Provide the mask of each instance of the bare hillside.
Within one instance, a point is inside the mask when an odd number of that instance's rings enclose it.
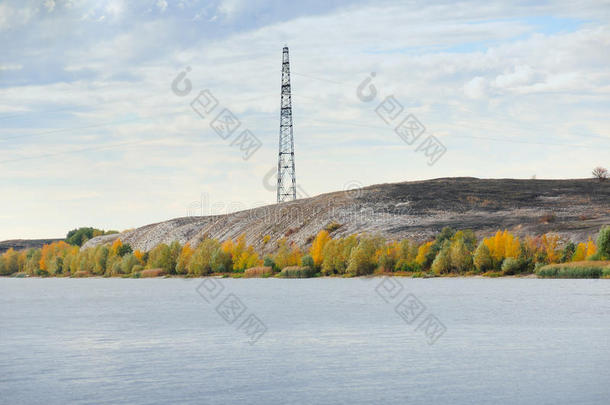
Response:
[[[583,241],[596,235],[602,224],[610,224],[610,182],[601,183],[590,179],[564,180],[529,180],[461,178],[442,178],[433,180],[376,185],[348,192],[335,192],[292,202],[267,206],[226,215],[199,217],[184,217],[145,226],[121,234],[96,237],[85,244],[85,248],[112,241],[118,237],[136,249],[149,250],[159,243],[169,243],[175,240],[195,246],[206,236],[223,240],[245,234],[248,242],[263,251],[273,249],[276,240],[284,237],[302,246],[308,245],[315,234],[332,223],[333,237],[365,232],[380,234],[388,238],[410,238],[421,241],[430,238],[446,225],[460,229],[474,229],[480,237],[506,228],[520,235],[555,232],[574,241]],[[271,236],[271,242],[265,245],[262,238],[266,235]]]
[[[41,248],[44,244],[48,244],[60,241],[64,239],[19,239],[17,240],[10,240],[0,241],[0,254],[10,249],[19,250],[34,248]]]

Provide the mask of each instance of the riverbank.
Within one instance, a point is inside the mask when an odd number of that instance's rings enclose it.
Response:
[[[325,276],[300,277],[304,279],[361,279],[391,277],[406,278],[433,279],[435,278],[442,279],[528,279],[571,278],[576,279],[610,279],[610,274],[603,275],[600,277],[559,277],[539,276],[535,274],[503,275],[498,273],[465,275],[461,274],[449,275],[420,275],[401,273],[379,273],[374,275],[360,276],[339,275]],[[8,276],[0,276],[0,279],[22,278],[51,279],[57,278],[84,279],[182,279],[186,280],[193,279],[220,278],[243,279],[265,279],[269,278],[278,279],[295,279],[295,277],[282,277],[277,274],[269,276],[253,277],[244,277],[242,273],[224,273],[220,274],[212,274],[204,276],[162,275],[151,277],[145,277],[129,275],[113,276],[101,276],[97,275],[85,276],[72,276],[68,275],[60,276],[36,276],[25,274],[15,274]]]

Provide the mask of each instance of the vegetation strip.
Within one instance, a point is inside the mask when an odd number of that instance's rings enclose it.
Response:
[[[557,235],[549,234],[521,239],[506,230],[479,241],[472,230],[457,231],[445,227],[433,240],[420,244],[409,240],[389,241],[380,236],[364,234],[332,239],[328,230],[322,229],[312,241],[308,252],[304,252],[294,243],[290,244],[285,238],[278,240],[275,253],[261,257],[243,236],[221,242],[215,239],[204,239],[196,248],[174,241],[170,245],[160,244],[148,252],[134,250],[117,238],[110,246],[104,245],[83,249],[79,247],[90,237],[104,232],[90,228],[83,228],[69,232],[67,240],[44,245],[41,249],[32,248],[19,251],[10,249],[0,256],[0,275],[28,276],[87,277],[91,276],[154,277],[178,275],[190,277],[217,275],[240,277],[266,277],[305,278],[317,276],[361,276],[374,274],[407,275],[418,277],[469,275],[497,276],[533,274],[543,278],[610,278],[610,226],[605,226],[600,230],[596,243],[592,240],[577,244],[561,240]],[[268,244],[269,238],[262,236]]]

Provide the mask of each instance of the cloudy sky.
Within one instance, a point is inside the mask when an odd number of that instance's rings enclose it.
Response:
[[[289,44],[291,59],[297,182],[309,196],[355,186],[452,176],[507,178],[587,178],[595,165],[610,166],[610,1],[462,1],[382,1],[313,0],[296,2],[247,0],[155,0],[132,2],[120,0],[0,0],[0,239],[61,237],[71,228],[88,225],[121,230],[201,211],[195,202],[204,197],[204,214],[274,203],[273,174],[277,154],[282,46]],[[242,124],[226,141],[210,128],[211,117],[199,117],[190,106],[204,88],[216,98],[220,108],[229,109]],[[410,146],[375,111],[389,95],[404,108],[400,117],[412,113],[427,131]],[[232,141],[246,128],[263,144],[248,160]],[[418,144],[432,134],[447,150],[433,166]],[[376,98],[367,102],[358,97],[358,87],[372,73]],[[184,81],[177,81],[179,92],[172,91],[172,82],[183,71],[191,86],[190,93]]]

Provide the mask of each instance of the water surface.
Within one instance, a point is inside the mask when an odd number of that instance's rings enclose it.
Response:
[[[297,280],[263,279],[223,279],[220,294],[207,302],[195,290],[203,279],[0,279],[0,404],[119,404],[311,404],[316,403],[351,404],[385,403],[406,404],[557,404],[561,403],[610,404],[610,280],[464,279],[397,279],[401,285],[379,285],[382,279],[319,279]],[[426,307],[418,318],[409,324],[395,312],[395,305],[410,294]],[[214,308],[232,293],[246,309],[231,325]],[[255,315],[268,329],[255,343],[240,325],[249,315]],[[433,344],[419,324],[433,314],[447,329]]]

